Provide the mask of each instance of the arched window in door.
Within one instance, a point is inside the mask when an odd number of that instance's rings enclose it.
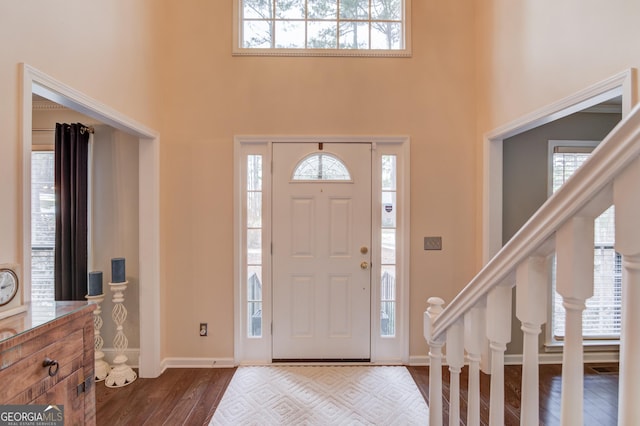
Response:
[[[312,181],[316,180],[331,181],[351,181],[351,176],[345,164],[337,156],[327,153],[314,153],[307,156],[300,161],[296,167],[293,174],[292,180],[297,181]]]

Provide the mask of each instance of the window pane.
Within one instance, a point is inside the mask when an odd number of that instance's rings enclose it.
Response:
[[[340,0],[340,17],[343,19],[368,19],[369,15],[369,0]]]
[[[54,182],[54,154],[51,150],[46,152],[32,152],[31,190],[32,246],[41,247],[55,247],[55,205]]]
[[[31,299],[40,302],[54,302],[55,234],[55,205],[54,182],[55,156],[53,151],[32,152],[31,162],[31,218],[32,222],[31,237]]]
[[[329,49],[335,49],[337,46],[337,22],[326,22],[312,21],[308,23],[308,48]]]
[[[276,48],[305,48],[305,26],[304,21],[275,21],[275,44]]]
[[[261,228],[262,199],[262,192],[247,192],[247,226],[251,228]]]
[[[262,188],[262,155],[249,155],[247,162],[247,190],[252,191],[260,191]]]
[[[262,337],[262,302],[249,302],[248,305],[248,321],[247,323],[249,328],[248,333],[249,337]]]
[[[396,190],[396,155],[383,155],[382,158],[382,190]]]
[[[262,259],[261,254],[262,254],[261,245],[261,229],[247,229],[247,263],[251,265],[258,265],[262,263]]]
[[[387,265],[381,267],[381,297],[380,295],[382,301],[391,301],[396,300],[396,280],[395,282],[396,267]]]
[[[308,156],[299,163],[294,172],[293,176],[293,180],[350,180],[351,177],[344,163],[334,156],[330,154],[319,154],[315,153]]]
[[[396,229],[382,229],[381,234],[382,249],[381,258],[382,264],[396,264]]]
[[[297,49],[388,50],[400,50],[404,48],[404,19],[404,0],[234,0],[242,2],[240,47],[248,49]]]
[[[272,24],[268,21],[245,21],[243,27],[242,47],[247,48],[272,48],[273,39],[272,32]]]
[[[604,212],[595,220],[594,239],[596,246],[605,245],[613,246],[615,242],[615,207],[612,206]]]
[[[395,335],[395,311],[396,303],[392,301],[387,302],[382,302],[381,313],[381,335],[387,337],[391,337]]]
[[[596,248],[594,255],[594,295],[586,301],[586,308],[583,315],[583,335],[591,337],[618,335],[621,330],[621,258],[611,246],[607,248]]]
[[[402,17],[402,4],[401,0],[372,0],[371,5],[371,11],[372,19],[379,20],[394,20],[399,21]]]
[[[276,0],[276,19],[305,19],[305,0]]]
[[[31,268],[32,280],[31,296],[33,301],[55,301],[54,288],[54,255],[55,251],[52,247],[51,249],[32,249],[32,264]]]
[[[402,44],[402,26],[400,23],[386,22],[372,22],[371,39],[371,49],[381,49],[383,50],[400,49]]]
[[[313,19],[337,19],[337,0],[308,0],[308,18]]]
[[[243,0],[243,19],[273,19],[273,0]]]
[[[365,22],[365,23],[353,21],[340,22],[339,45],[339,49],[368,49],[369,45],[369,23]]]
[[[381,212],[382,226],[384,228],[396,228],[396,192],[382,192],[382,214]]]
[[[247,300],[251,302],[262,301],[262,266],[247,266],[247,274],[248,278],[247,285]]]

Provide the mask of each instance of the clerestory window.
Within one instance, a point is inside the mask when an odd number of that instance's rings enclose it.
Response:
[[[409,44],[409,0],[237,0],[236,7],[234,54],[263,55],[373,56],[406,56],[410,55]]]

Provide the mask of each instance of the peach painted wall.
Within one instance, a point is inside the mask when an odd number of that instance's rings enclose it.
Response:
[[[154,39],[156,19],[151,8],[152,1],[115,0],[106,2],[88,2],[76,0],[31,1],[10,0],[0,2],[0,126],[2,133],[0,140],[0,197],[3,207],[0,217],[0,262],[21,262],[22,250],[21,203],[22,143],[20,138],[21,86],[19,75],[19,64],[24,62],[59,81],[150,127],[154,127],[155,104],[152,100],[154,85]],[[132,347],[138,347],[137,330],[131,330]],[[50,123],[45,125],[35,114],[34,127],[51,127]],[[137,306],[132,319],[137,324]]]
[[[183,3],[167,1],[161,36],[163,66],[160,70],[163,105],[160,130],[162,137],[162,252],[168,332],[167,356],[233,357],[233,139],[234,135],[409,135],[411,139],[411,355],[426,356],[427,347],[422,336],[422,316],[428,297],[438,295],[450,301],[475,272],[475,172],[474,13],[468,2],[457,0],[441,2],[413,1],[413,58],[364,58],[232,57],[232,1],[198,1]],[[423,251],[423,236],[443,236],[443,251]],[[209,322],[209,339],[198,338],[196,330],[198,322]]]
[[[477,49],[479,101],[478,115],[479,130],[482,134],[532,111],[577,92],[631,67],[640,67],[640,44],[633,42],[640,37],[640,29],[636,22],[640,14],[640,2],[628,0],[605,2],[594,0],[570,0],[561,2],[528,0],[516,2],[505,0],[491,0],[478,7]]]
[[[0,216],[0,261],[17,261],[20,255],[20,165],[18,63],[25,62],[161,133],[161,202],[163,318],[164,340],[163,357],[229,357],[233,356],[232,182],[234,134],[402,134],[411,136],[411,356],[425,356],[421,317],[428,296],[437,295],[450,300],[479,267],[482,187],[481,134],[632,66],[640,66],[640,30],[634,21],[640,14],[640,3],[624,0],[612,2],[570,0],[565,2],[492,0],[475,4],[467,1],[431,2],[413,0],[413,58],[264,58],[231,56],[232,1],[193,0],[189,2],[112,0],[108,2],[8,0],[0,3],[0,129],[0,197],[9,205]],[[439,253],[422,251],[423,236],[442,235],[444,250]],[[195,331],[198,322],[210,323],[210,339],[200,339]]]

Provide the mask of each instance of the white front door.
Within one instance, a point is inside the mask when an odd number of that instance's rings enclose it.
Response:
[[[371,143],[273,143],[272,219],[273,305],[272,356],[274,360],[364,359],[370,359],[371,295]]]

